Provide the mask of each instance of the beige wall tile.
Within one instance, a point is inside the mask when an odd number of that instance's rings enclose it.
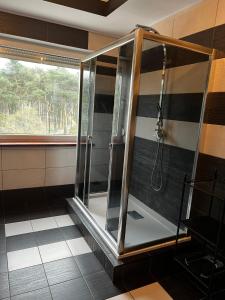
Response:
[[[47,168],[46,171],[46,175],[45,186],[63,185],[70,184],[74,184],[75,182],[75,167],[64,167],[60,168]]]
[[[114,76],[110,76],[100,75],[98,74],[96,77],[96,83],[95,92],[101,94],[114,95],[115,89],[115,78]]]
[[[0,190],[2,190],[2,171],[0,169]]]
[[[225,159],[225,150],[224,152],[225,146],[225,126],[220,125],[204,124],[204,132],[202,135],[202,140],[200,150],[202,153],[218,157]]]
[[[2,151],[2,169],[5,170],[28,169],[43,168],[45,168],[45,149],[41,148],[14,148],[10,147],[12,148],[3,148]]]
[[[2,170],[2,147],[0,147],[0,170]]]
[[[216,26],[220,25],[225,23],[225,0],[219,0],[217,13],[216,22]]]
[[[3,177],[3,188],[4,190],[9,189],[32,188],[30,187],[42,187],[44,184],[45,170],[43,169],[28,169],[26,170],[8,170],[2,171]]]
[[[62,147],[57,147],[55,148],[50,148],[46,149],[46,168],[53,167],[60,167],[71,166],[75,166],[76,160],[76,148],[74,147],[60,148]]]
[[[103,35],[97,33],[91,32],[89,32],[88,35],[88,49],[91,50],[96,50],[100,49],[117,40],[117,38],[109,36]],[[107,52],[107,55],[116,56],[118,56],[118,50],[113,50],[109,52]]]
[[[171,120],[164,120],[164,128],[166,133],[166,137],[165,142],[166,144],[175,146],[194,151],[196,150],[198,142],[199,124],[192,122],[177,121]],[[155,131],[157,120],[156,118],[137,117],[136,130],[135,135],[142,138],[150,140],[156,141],[155,135]]]
[[[212,65],[213,71],[212,69],[213,74],[213,78],[209,86],[209,91],[212,92],[225,92],[225,75],[224,77],[225,71],[225,59],[218,59],[213,62],[213,67]]]
[[[116,40],[116,38],[110,36],[102,35],[97,33],[91,32],[89,32],[88,37],[88,49],[91,50],[97,50]]]
[[[211,28],[215,25],[217,9],[218,0],[204,0],[197,4],[175,15],[173,33],[173,37],[178,38],[180,38],[206,29]]]
[[[174,16],[170,16],[172,17],[169,17],[163,20],[152,25],[152,27],[158,31],[161,35],[170,36],[168,37],[173,37],[173,28],[174,20]]]
[[[195,93],[202,92],[206,89],[206,85],[208,70],[208,63],[204,62],[200,63],[194,64],[173,68],[169,69],[167,72],[166,93]],[[157,71],[146,73],[141,74],[140,87],[140,95],[159,94],[161,89],[161,80],[162,74],[161,70]]]

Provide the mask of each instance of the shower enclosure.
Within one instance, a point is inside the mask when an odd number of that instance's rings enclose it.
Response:
[[[81,63],[79,113],[79,126],[77,150],[76,181],[74,203],[84,219],[88,220],[93,228],[101,237],[116,257],[120,258],[175,244],[183,179],[185,175],[194,179],[198,152],[199,136],[201,128],[211,62],[214,56],[214,50],[183,41],[162,36],[140,28],[106,47],[87,56]],[[183,216],[189,216],[192,196],[187,190],[185,198]],[[180,242],[188,240],[187,232],[180,230]],[[161,185],[159,189],[152,188],[156,186]]]

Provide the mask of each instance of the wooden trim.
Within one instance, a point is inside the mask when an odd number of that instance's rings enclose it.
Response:
[[[40,136],[28,135],[0,135],[0,145],[12,144],[23,145],[32,145],[36,144],[37,145],[42,144],[40,145],[47,144],[57,144],[76,144],[77,140],[78,139],[74,136],[44,136],[38,135]]]
[[[70,142],[0,142],[0,147],[32,147],[47,146],[68,147],[77,146],[77,144],[75,141],[74,143]]]

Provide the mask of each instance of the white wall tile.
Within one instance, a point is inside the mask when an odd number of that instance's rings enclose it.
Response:
[[[171,145],[175,146],[194,151],[196,150],[198,142],[198,135],[199,125],[198,123],[170,120],[164,120],[164,127],[166,134],[165,143]],[[155,135],[155,131],[157,120],[156,118],[137,117],[136,130],[135,135],[142,138],[150,140],[156,141]]]
[[[45,169],[28,169],[26,170],[7,170],[3,171],[3,188],[4,190],[9,189],[32,188],[30,187],[40,187],[44,185]]]
[[[76,148],[74,147],[69,147],[65,148],[53,147],[55,148],[50,148],[46,149],[46,168],[57,167],[75,166],[76,160]]]
[[[29,148],[4,148],[2,151],[2,169],[5,170],[29,169],[41,168],[45,168],[45,149]]]
[[[70,184],[74,184],[75,182],[75,167],[64,167],[60,168],[47,168],[46,171],[46,175],[45,186],[63,185]]]

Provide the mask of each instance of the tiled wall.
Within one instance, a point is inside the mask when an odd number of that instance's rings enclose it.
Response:
[[[209,93],[207,100],[204,121],[204,126],[201,137],[201,145],[199,158],[198,160],[197,175],[200,179],[204,176],[211,176],[216,168],[219,172],[219,177],[224,178],[225,174],[225,107],[225,55],[221,55],[213,64],[213,75],[210,82]],[[225,0],[202,0],[199,4],[195,5],[168,18],[153,26],[162,34],[182,39],[214,48],[225,51]],[[198,196],[198,200],[194,198],[193,207],[198,209],[198,213],[202,211],[204,207]]]
[[[75,147],[0,147],[1,154],[0,171],[1,176],[0,185],[1,189],[6,190],[37,187],[50,186],[65,185],[74,184],[75,180],[75,154],[76,150]]]

